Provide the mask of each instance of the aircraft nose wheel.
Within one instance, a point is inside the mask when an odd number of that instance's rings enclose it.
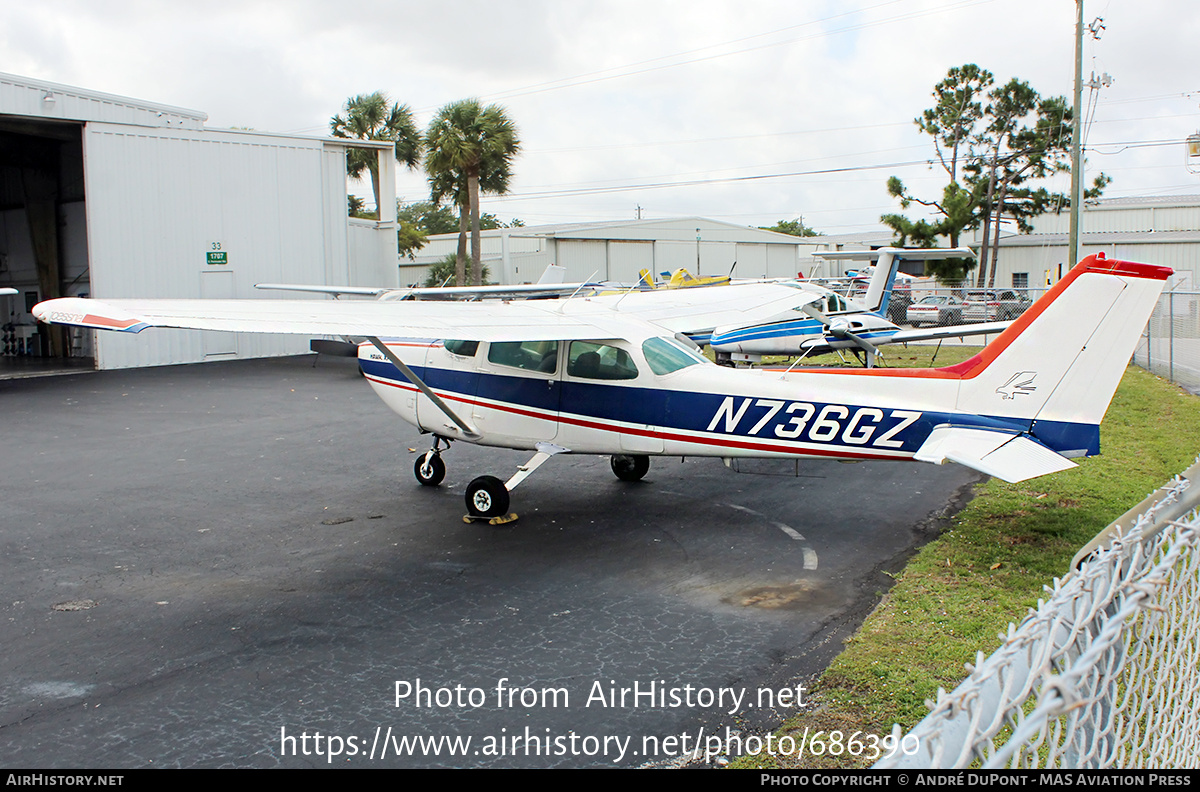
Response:
[[[645,455],[612,455],[610,461],[612,472],[622,481],[637,481],[643,478],[648,471],[650,464],[649,457]]]
[[[510,499],[509,492],[502,481],[492,476],[480,476],[472,481],[466,489],[465,499],[469,517],[490,519],[507,515]]]
[[[428,452],[417,458],[414,467],[414,474],[417,480],[421,485],[433,487],[438,486],[443,480],[446,474],[446,465],[438,453]]]

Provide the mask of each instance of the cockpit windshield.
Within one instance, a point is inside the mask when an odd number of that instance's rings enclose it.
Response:
[[[642,345],[642,351],[651,370],[658,375],[665,375],[696,364],[708,362],[703,356],[673,339],[662,337],[654,337],[644,341]]]

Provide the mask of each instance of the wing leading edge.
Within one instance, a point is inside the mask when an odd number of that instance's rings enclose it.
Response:
[[[449,303],[289,300],[217,300],[195,299],[166,300],[61,298],[39,303],[32,312],[42,322],[136,333],[148,327],[160,327],[252,333],[395,337],[492,341],[578,340],[605,338],[641,338],[662,334],[662,329],[624,316],[594,312],[585,315],[559,310],[563,303],[529,302]]]

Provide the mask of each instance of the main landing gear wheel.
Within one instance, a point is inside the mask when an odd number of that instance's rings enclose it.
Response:
[[[643,478],[648,471],[650,464],[649,457],[645,455],[612,455],[610,461],[612,471],[621,481],[637,481]]]
[[[465,498],[468,517],[475,519],[489,519],[501,517],[507,514],[510,500],[509,493],[503,482],[494,476],[480,476],[472,481],[466,489]]]
[[[438,453],[426,453],[418,457],[414,466],[414,474],[418,482],[423,485],[433,487],[438,486],[444,479],[446,472],[446,465]]]

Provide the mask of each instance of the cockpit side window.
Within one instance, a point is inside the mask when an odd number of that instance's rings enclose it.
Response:
[[[578,378],[604,380],[620,380],[637,379],[638,371],[632,358],[626,351],[615,346],[593,342],[575,341],[570,344],[567,372],[569,376]]]

